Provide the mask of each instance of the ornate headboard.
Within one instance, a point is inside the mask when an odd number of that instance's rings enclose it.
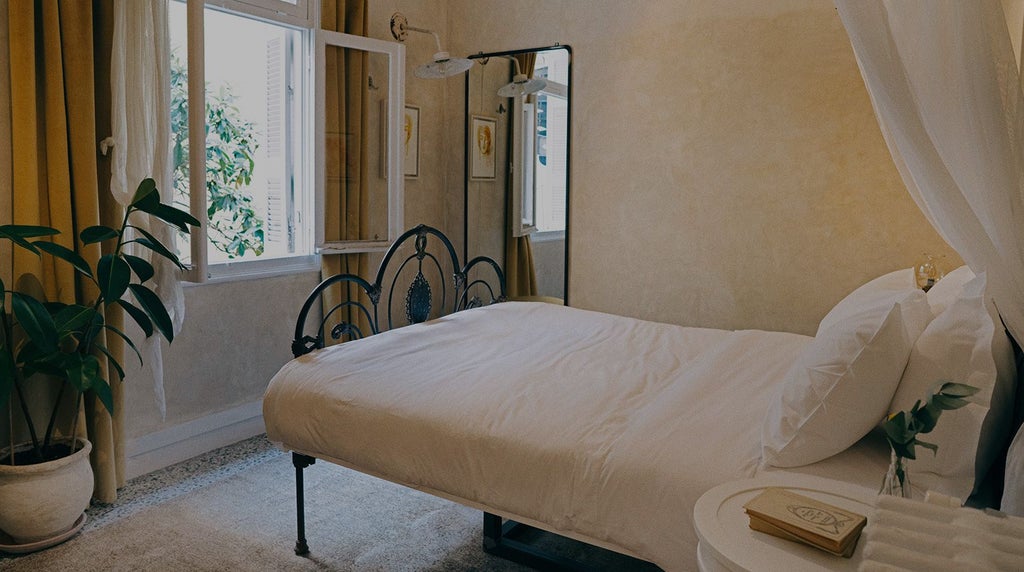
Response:
[[[460,267],[456,252],[449,239],[437,229],[424,225],[419,225],[402,234],[385,253],[372,283],[354,274],[338,274],[324,279],[307,297],[298,315],[291,351],[297,357],[330,344],[356,339],[406,325],[418,323],[468,308],[504,301],[506,295],[504,275],[499,265],[489,257],[477,257]]]

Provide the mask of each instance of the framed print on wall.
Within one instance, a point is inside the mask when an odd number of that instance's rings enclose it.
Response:
[[[413,178],[418,177],[419,171],[419,161],[420,107],[411,105],[405,105],[404,114],[404,124],[403,129],[404,137],[403,141],[404,163],[404,175],[408,178]]]
[[[471,130],[470,134],[471,140],[470,175],[471,179],[494,179],[496,174],[495,147],[496,119],[490,117],[473,115],[471,119]]]

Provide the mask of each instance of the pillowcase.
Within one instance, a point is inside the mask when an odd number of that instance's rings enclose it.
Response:
[[[862,310],[865,304],[870,304],[875,299],[886,296],[887,292],[893,294],[903,293],[916,289],[916,285],[913,268],[906,268],[885,274],[866,283],[856,289],[835,305],[819,324],[818,333],[822,332],[830,326]]]
[[[762,463],[782,467],[794,467],[816,462],[843,451],[870,431],[882,418],[898,384],[914,342],[932,317],[924,292],[916,288],[897,290],[862,287],[840,302],[823,320],[818,333],[798,357],[768,409],[762,428]]]
[[[916,401],[926,399],[944,380],[969,384],[981,390],[969,399],[972,403],[954,411],[944,411],[933,432],[919,436],[921,440],[938,445],[937,453],[917,447],[917,459],[910,462],[911,480],[918,486],[965,499],[978,487],[1004,443],[1012,414],[1015,373],[1013,352],[998,316],[985,294],[986,277],[983,273],[965,283],[954,298],[947,298],[947,306],[926,328],[913,347],[905,372],[889,408],[890,413],[910,409]],[[949,275],[941,280],[929,291],[929,295],[948,280]]]
[[[1024,517],[1024,426],[1017,433],[1010,446],[1007,455],[1004,488],[1001,503],[1000,510],[1008,514]]]
[[[947,274],[937,282],[933,286],[927,293],[927,298],[932,309],[933,315],[937,316],[943,312],[949,305],[959,297],[965,284],[976,277],[968,266],[964,265]]]

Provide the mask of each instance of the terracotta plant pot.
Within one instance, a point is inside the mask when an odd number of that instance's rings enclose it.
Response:
[[[29,544],[57,537],[71,528],[89,504],[94,485],[93,474],[89,460],[91,444],[88,440],[78,439],[80,449],[66,457],[43,463],[17,466],[0,465],[0,529],[19,544]]]

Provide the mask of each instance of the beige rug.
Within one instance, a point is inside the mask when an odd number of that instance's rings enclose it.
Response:
[[[158,473],[132,481],[117,505],[90,509],[92,520],[76,538],[43,552],[18,557],[0,556],[0,570],[126,570],[357,570],[361,571],[460,570],[517,571],[527,568],[485,554],[481,548],[481,512],[323,462],[306,469],[307,533],[311,553],[307,558],[294,555],[294,475],[290,455],[272,450],[259,440],[239,459],[221,463],[213,470],[204,467],[206,462],[185,463],[170,470],[172,484],[160,483],[169,478]],[[564,555],[581,558],[605,570],[652,570],[649,565],[609,552],[562,539],[539,538]],[[230,447],[221,456],[232,457]]]

